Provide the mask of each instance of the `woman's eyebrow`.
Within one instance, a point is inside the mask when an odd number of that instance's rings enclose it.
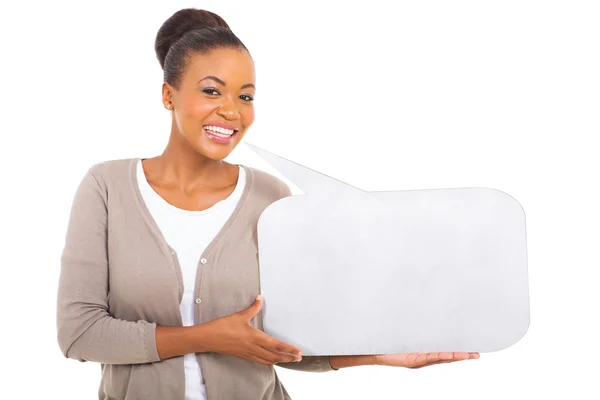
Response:
[[[204,80],[213,80],[217,82],[223,86],[226,86],[226,83],[222,80],[215,76],[207,76],[198,81],[198,83],[202,82]]]
[[[204,80],[213,80],[217,82],[223,86],[226,86],[226,83],[222,80],[219,78],[215,76],[207,76],[198,81],[198,83],[199,83]],[[250,87],[255,89],[255,85],[251,83],[249,83],[242,86],[241,89],[248,88]]]

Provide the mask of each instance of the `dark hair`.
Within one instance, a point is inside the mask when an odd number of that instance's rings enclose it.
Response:
[[[164,72],[164,81],[178,90],[181,80],[181,75],[185,70],[190,54],[204,54],[219,48],[234,48],[247,49],[241,41],[231,30],[226,22],[218,15],[209,11],[192,8],[187,8],[178,11],[165,21],[158,31],[155,41],[155,49],[158,60]]]

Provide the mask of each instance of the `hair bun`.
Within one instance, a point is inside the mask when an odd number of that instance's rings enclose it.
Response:
[[[155,51],[160,64],[163,69],[166,56],[172,44],[189,32],[195,30],[206,28],[212,28],[221,27],[230,29],[228,25],[221,17],[216,14],[206,10],[191,8],[187,8],[178,11],[163,23],[157,34],[155,42]]]

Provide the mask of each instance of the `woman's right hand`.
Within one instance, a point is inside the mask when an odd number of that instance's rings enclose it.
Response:
[[[203,324],[204,332],[203,343],[209,351],[230,355],[267,365],[271,365],[281,362],[301,361],[301,349],[276,339],[253,327],[249,322],[261,311],[264,300],[260,294],[253,304],[248,308],[233,314]]]

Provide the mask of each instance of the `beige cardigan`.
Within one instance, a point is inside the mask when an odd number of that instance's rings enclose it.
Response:
[[[105,161],[94,165],[88,170],[78,187],[73,202],[63,251],[57,298],[57,334],[59,347],[65,357],[77,360],[101,363],[102,376],[98,394],[100,400],[116,399],[121,400],[184,400],[184,356],[160,360],[157,352],[155,333],[156,325],[183,326],[179,306],[183,293],[183,282],[177,255],[166,242],[145,204],[138,188],[135,169],[138,158]],[[194,297],[202,300],[195,303],[195,323],[200,324],[240,311],[251,305],[260,291],[256,228],[259,216],[268,205],[292,193],[284,182],[261,170],[241,165],[245,169],[247,178],[241,199],[230,218],[201,256],[208,261],[198,266]],[[271,400],[290,399],[274,368],[232,356],[215,353],[196,353],[202,369],[208,400],[257,399]],[[282,367],[312,372],[332,371],[328,356],[303,358],[301,362],[276,364]],[[252,322],[253,326],[262,330],[262,317],[260,313]]]

